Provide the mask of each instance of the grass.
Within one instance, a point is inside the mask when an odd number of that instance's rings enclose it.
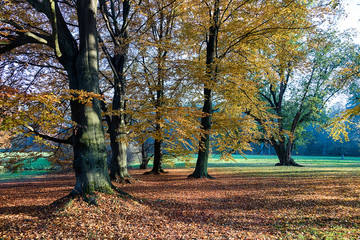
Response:
[[[226,161],[224,160],[220,160],[219,155],[212,155],[207,166],[212,167],[250,167],[248,168],[257,167],[273,167],[278,161],[277,156],[273,155],[249,155],[245,156],[239,155],[234,155],[233,157],[235,161],[231,160]],[[360,157],[345,157],[343,160],[341,157],[335,156],[293,156],[294,160],[298,163],[303,165],[307,168],[319,168],[327,167],[325,168],[334,167],[338,168],[347,167],[360,167]],[[184,162],[171,160],[169,161],[164,161],[164,165],[168,168],[184,168],[186,164]],[[140,167],[138,163],[129,164],[132,168],[136,168]],[[191,165],[195,166],[196,160],[195,156],[192,162],[191,160]],[[151,163],[149,166],[152,167]]]
[[[345,157],[343,160],[341,157],[323,156],[294,156],[294,159],[299,163],[305,166],[305,168],[289,167],[277,167],[273,166],[279,161],[275,155],[250,155],[246,156],[238,155],[234,155],[233,157],[235,161],[231,160],[226,161],[220,160],[219,155],[212,155],[209,161],[208,167],[222,167],[233,168],[234,171],[240,171],[249,175],[258,176],[265,175],[271,173],[275,175],[298,176],[307,175],[311,176],[313,172],[330,174],[331,172],[335,173],[340,171],[345,173],[350,172],[356,172],[360,171],[360,157]],[[34,160],[29,153],[12,153],[12,155],[4,153],[0,153],[0,161],[16,154],[21,156],[26,162],[17,172],[13,173],[0,169],[0,180],[13,179],[21,179],[43,174],[51,169],[51,164],[46,160],[47,153],[40,153],[42,157]],[[169,161],[164,161],[164,168],[186,168],[187,163],[176,160],[171,160]],[[128,166],[132,169],[138,169],[140,164],[138,163],[132,163]],[[194,168],[196,161],[195,155],[189,166]],[[150,163],[148,167],[149,168],[153,167]]]
[[[21,170],[15,173],[14,173],[7,171],[0,171],[0,184],[2,181],[15,180],[21,180],[26,179],[37,176],[47,174],[48,172],[48,170]]]
[[[18,180],[45,174],[52,169],[51,163],[47,159],[48,153],[35,153],[39,158],[35,159],[32,153],[8,153],[0,152],[0,181],[12,179],[18,179]],[[5,165],[7,161],[12,158],[17,158],[21,159],[21,163],[23,165],[13,171],[7,171],[4,166],[1,166],[1,162]]]

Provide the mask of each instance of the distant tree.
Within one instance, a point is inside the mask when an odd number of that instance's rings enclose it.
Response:
[[[207,171],[207,166],[210,150],[210,136],[213,131],[212,126],[214,114],[213,100],[214,96],[223,92],[227,92],[230,97],[232,89],[226,87],[232,86],[233,93],[244,90],[243,84],[256,84],[255,80],[246,82],[253,68],[260,69],[265,66],[251,66],[254,51],[261,49],[271,44],[274,39],[279,39],[299,30],[312,27],[311,19],[319,14],[324,14],[330,9],[325,5],[314,6],[304,2],[296,1],[227,1],[215,0],[213,1],[202,1],[189,4],[190,13],[184,26],[184,31],[193,30],[191,34],[186,32],[194,45],[198,47],[194,52],[194,59],[191,64],[198,66],[195,79],[201,83],[203,88],[203,116],[201,120],[201,128],[204,132],[199,142],[198,156],[195,171],[189,176],[194,178],[210,177]],[[236,70],[237,78],[236,84],[223,84],[229,77],[234,69],[231,65],[234,60],[244,62],[233,65],[245,67],[243,72]],[[252,87],[257,85],[249,85]]]
[[[278,165],[290,165],[299,166],[291,157],[296,141],[301,141],[305,132],[305,127],[323,117],[323,111],[326,104],[337,92],[346,85],[348,78],[342,75],[342,71],[354,61],[354,56],[351,54],[344,54],[355,50],[356,46],[341,38],[345,35],[331,32],[308,36],[307,43],[301,43],[296,51],[291,53],[287,49],[289,43],[291,47],[296,43],[292,42],[284,42],[278,43],[274,46],[275,50],[269,53],[269,62],[272,62],[273,68],[273,74],[266,74],[262,79],[264,86],[259,94],[268,105],[270,113],[274,114],[274,118],[270,121],[276,122],[276,132],[266,141],[274,148],[279,159]],[[255,117],[261,126],[267,122]]]
[[[177,39],[180,30],[178,17],[183,14],[184,8],[181,1],[144,1],[140,8],[145,20],[144,29],[145,33],[136,42],[138,56],[132,67],[132,72],[128,87],[133,89],[129,96],[129,111],[133,119],[131,129],[133,139],[146,149],[150,150],[148,156],[144,152],[144,163],[142,167],[146,167],[148,159],[153,158],[153,169],[148,173],[155,174],[164,173],[163,161],[172,158],[182,159],[187,155],[193,152],[193,147],[190,143],[197,139],[198,134],[197,117],[201,114],[190,104],[191,100],[190,93],[192,86],[184,66],[183,56],[187,54],[187,46]],[[153,147],[149,148],[144,145],[148,145],[149,141],[153,141]]]

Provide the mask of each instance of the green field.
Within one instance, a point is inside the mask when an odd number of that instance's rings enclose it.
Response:
[[[45,174],[52,169],[51,163],[47,159],[48,153],[39,153],[40,157],[35,160],[29,153],[0,153],[0,181],[4,180],[13,179],[20,179],[27,178],[39,175]],[[21,158],[24,165],[14,172],[10,171],[6,171],[3,165],[11,158],[17,157],[16,156]]]
[[[328,173],[332,171],[337,172],[341,171],[348,172],[360,171],[360,157],[345,157],[343,160],[341,157],[321,156],[294,156],[295,161],[305,166],[304,168],[290,167],[276,167],[273,165],[279,161],[275,155],[247,155],[249,156],[234,155],[233,157],[235,161],[229,160],[227,161],[219,160],[219,155],[212,155],[208,163],[209,168],[214,167],[232,167],[238,169],[240,169],[248,174],[262,174],[271,172],[273,174],[305,174],[309,174],[314,171],[318,173],[322,172],[326,172]],[[24,159],[28,162],[15,173],[8,172],[0,169],[0,180],[11,179],[25,178],[45,173],[51,169],[51,164],[46,159],[46,155],[36,160],[29,159],[25,153],[22,153]],[[195,155],[190,163],[190,166],[179,160],[164,161],[164,168],[177,168],[194,167],[196,160]],[[139,168],[139,163],[135,162],[129,165],[130,168],[135,169]],[[4,153],[0,153],[0,159],[4,160],[5,156]],[[153,167],[149,163],[148,168]]]
[[[234,161],[230,160],[226,161],[222,160],[219,160],[219,155],[212,155],[209,161],[208,167],[273,167],[278,161],[277,156],[273,155],[249,155],[245,156],[239,155],[233,155]],[[344,157],[344,160],[340,157],[324,156],[293,156],[294,160],[298,163],[307,167],[313,168],[316,167],[327,167],[325,168],[334,167],[338,168],[345,167],[360,167],[360,157]],[[176,160],[174,166],[180,168],[185,167],[185,163],[177,161]],[[167,164],[165,160],[165,167],[172,167],[172,164]],[[137,168],[140,164],[133,164],[132,167]],[[196,161],[195,156],[193,162],[192,160],[192,165],[195,165]]]

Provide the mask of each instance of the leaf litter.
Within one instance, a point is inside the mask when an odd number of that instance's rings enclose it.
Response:
[[[89,205],[80,198],[75,198],[71,204],[55,207],[51,203],[69,193],[74,185],[74,174],[51,174],[21,181],[4,182],[0,183],[0,239],[164,239],[319,239],[357,239],[360,235],[360,184],[360,179],[356,171],[353,175],[337,173],[330,176],[323,173],[293,177],[289,176],[245,174],[240,171],[213,168],[208,170],[217,178],[215,180],[203,179],[186,179],[192,169],[170,169],[169,173],[161,175],[143,175],[144,170],[131,170],[132,177],[139,179],[132,184],[114,183],[122,190],[131,194],[134,198],[121,197],[117,194],[109,195],[98,193],[98,206]]]

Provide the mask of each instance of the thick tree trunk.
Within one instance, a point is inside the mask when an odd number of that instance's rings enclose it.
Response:
[[[284,142],[280,142],[280,143],[275,140],[273,140],[272,139],[271,144],[274,148],[279,160],[279,163],[275,164],[275,166],[293,166],[301,167],[303,166],[297,163],[296,163],[292,157],[292,155],[293,143],[291,143],[285,144]]]
[[[72,101],[71,105],[72,113],[72,118],[76,125],[74,129],[74,167],[76,178],[76,183],[72,194],[80,194],[92,193],[95,191],[108,192],[112,192],[112,189],[107,167],[105,137],[101,119],[100,102],[98,99],[93,99],[91,105],[86,105],[77,101]],[[79,25],[80,47],[79,53],[76,60],[76,78],[70,78],[70,89],[83,90],[89,92],[99,94],[98,65],[98,56],[97,33],[96,20],[97,0],[78,0],[77,5],[78,21]]]
[[[118,133],[114,131],[113,133],[110,133],[111,144],[112,154],[110,162],[110,179],[112,180],[116,180],[118,176],[120,181],[122,181],[126,179],[127,178],[131,178],[130,174],[128,173],[127,166],[127,150],[126,137],[127,139],[126,133]]]

